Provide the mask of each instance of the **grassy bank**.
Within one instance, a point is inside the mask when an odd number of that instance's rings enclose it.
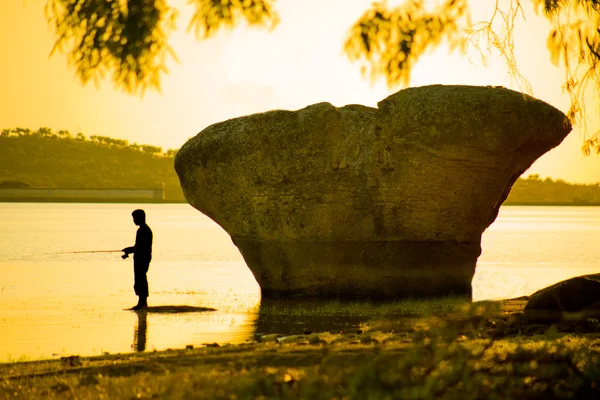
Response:
[[[268,334],[257,337],[257,341],[240,345],[209,345],[199,348],[95,357],[69,357],[59,360],[0,364],[0,398],[32,399],[47,398],[88,399],[299,399],[544,399],[557,398],[600,399],[600,325],[597,320],[572,321],[551,325],[532,324],[524,320],[520,312],[525,301],[469,304],[454,299],[437,302],[415,302],[407,315],[406,304],[379,307],[375,305],[346,305],[359,313],[373,313],[373,318],[357,331],[310,333],[291,336]]]

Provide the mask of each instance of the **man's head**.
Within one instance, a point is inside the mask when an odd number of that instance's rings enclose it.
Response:
[[[132,212],[132,214],[133,220],[135,224],[139,226],[143,224],[145,224],[146,216],[145,211],[141,209],[137,209]]]

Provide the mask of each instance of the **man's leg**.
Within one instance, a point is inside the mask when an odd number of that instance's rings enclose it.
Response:
[[[149,263],[134,262],[134,290],[136,294],[139,298],[138,303],[133,309],[138,309],[142,308],[147,307],[147,298],[149,294],[148,284],[147,279],[147,274]]]

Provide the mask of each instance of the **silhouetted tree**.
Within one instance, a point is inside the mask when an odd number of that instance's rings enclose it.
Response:
[[[54,135],[51,128],[45,127],[41,127],[34,133],[37,135],[45,137],[49,137],[54,136]]]
[[[57,132],[57,136],[64,139],[71,138],[71,135],[69,131],[65,130],[60,130]]]
[[[162,153],[162,148],[160,147],[148,145],[141,145],[141,150],[146,153],[149,154],[157,154]]]
[[[178,150],[176,149],[169,149],[165,152],[165,156],[168,157],[174,158]]]
[[[119,148],[124,148],[128,146],[128,142],[127,140],[113,139],[113,145]]]
[[[160,89],[161,74],[166,73],[165,60],[168,55],[176,56],[168,45],[168,36],[173,29],[177,11],[165,0],[47,0],[46,15],[56,34],[56,42],[53,49],[67,52],[69,62],[76,68],[77,74],[83,82],[99,78],[110,72],[116,85],[130,92],[143,92],[148,88]],[[349,30],[343,49],[351,60],[363,63],[363,67],[373,79],[384,77],[390,86],[407,85],[416,62],[427,50],[447,41],[455,51],[471,44],[497,49],[506,60],[513,73],[518,76],[513,52],[515,20],[523,11],[519,0],[507,0],[500,5],[499,1],[489,3],[494,10],[489,21],[471,22],[468,0],[445,0],[433,11],[427,10],[427,0],[407,0],[402,6],[389,7],[384,3],[374,3]],[[553,25],[547,42],[553,64],[563,63],[567,72],[564,87],[571,96],[571,105],[568,115],[572,121],[585,123],[585,105],[583,98],[587,87],[591,86],[600,95],[600,0],[532,0],[537,12],[541,12]],[[188,27],[193,28],[199,38],[209,38],[223,27],[231,27],[244,21],[253,26],[276,27],[278,16],[273,7],[275,0],[188,0],[196,8]],[[594,149],[600,153],[600,131],[590,136],[585,142],[583,150],[587,153]]]
[[[31,134],[31,130],[27,128],[24,128],[18,127],[13,129],[13,132],[17,134],[17,136],[27,136]]]
[[[135,151],[141,151],[141,146],[136,143],[132,143],[134,144],[131,144],[127,147]]]
[[[100,136],[96,136],[97,142],[104,146],[109,147],[111,147],[112,143],[112,139],[108,137]]]

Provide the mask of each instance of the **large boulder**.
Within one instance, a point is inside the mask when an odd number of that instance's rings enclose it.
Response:
[[[573,319],[575,320],[585,318],[592,316],[600,316],[600,274],[591,274],[568,279],[542,289],[532,294],[524,308],[524,314],[527,319],[550,322]]]
[[[403,90],[381,101],[376,109],[355,104],[337,108],[328,103],[319,103],[297,111],[272,111],[229,120],[208,127],[186,143],[176,155],[175,166],[186,198],[190,204],[214,220],[229,233],[261,287],[263,296],[334,296],[367,297],[433,296],[452,293],[469,295],[482,233],[495,219],[514,182],[537,158],[560,143],[572,129],[564,113],[541,101],[506,88],[434,85]]]

